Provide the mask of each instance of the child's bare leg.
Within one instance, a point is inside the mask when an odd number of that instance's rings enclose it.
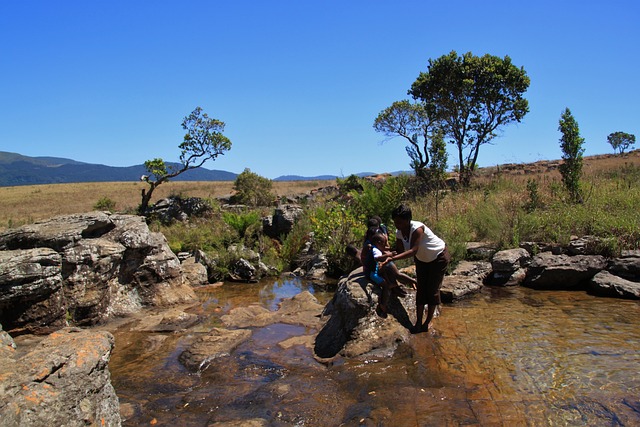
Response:
[[[406,285],[410,285],[415,291],[416,287],[416,280],[410,276],[404,273],[398,272],[398,276],[397,277],[398,281]]]

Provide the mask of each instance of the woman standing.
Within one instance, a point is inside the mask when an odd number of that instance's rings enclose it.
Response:
[[[411,331],[415,333],[427,331],[437,306],[441,303],[440,294],[440,288],[451,257],[444,241],[433,233],[426,225],[418,221],[413,221],[411,208],[401,205],[392,212],[392,216],[396,229],[396,255],[388,258],[383,264],[400,259],[413,257],[416,267],[417,290],[416,295],[416,322]],[[422,323],[425,306],[427,306],[427,319]]]

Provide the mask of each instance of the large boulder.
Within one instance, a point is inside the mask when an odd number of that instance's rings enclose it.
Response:
[[[76,328],[66,328],[50,334],[32,350],[21,357],[0,352],[0,424],[8,426],[121,426],[118,400],[111,382],[108,367],[109,358],[114,346],[114,337],[107,332],[83,331]]]
[[[406,341],[409,336],[409,329],[412,324],[411,315],[415,310],[415,294],[411,291],[401,300],[392,296],[388,304],[389,315],[385,318],[378,317],[375,310],[380,293],[379,288],[371,284],[363,273],[362,268],[358,268],[340,279],[335,295],[325,308],[323,314],[331,316],[317,336],[314,345],[314,351],[317,357],[321,359],[331,358],[339,354],[346,357],[354,357],[373,353],[382,356],[393,354],[399,342]]]
[[[57,217],[0,233],[0,293],[0,322],[12,333],[45,332],[65,326],[68,320],[79,325],[93,325],[113,316],[134,312],[144,305],[163,305],[196,300],[193,290],[185,283],[179,260],[171,251],[163,234],[150,232],[143,217],[102,212]]]
[[[627,280],[623,278],[614,275],[606,271],[601,271],[592,278],[589,284],[589,291],[595,295],[631,299],[640,299],[640,283]]]
[[[555,255],[551,253],[544,253],[534,256],[528,268],[526,277],[522,285],[536,289],[581,289],[586,287],[588,283],[595,275],[606,267],[606,261],[604,257],[597,255],[578,255],[574,256],[562,255]]]

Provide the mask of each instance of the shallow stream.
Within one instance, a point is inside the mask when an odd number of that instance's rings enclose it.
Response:
[[[233,308],[259,303],[275,311],[280,301],[308,289],[324,304],[333,296],[300,281],[282,281],[253,284],[230,284],[199,294],[202,303],[190,309],[204,316],[204,322],[184,333],[133,332],[127,323],[114,331],[117,344],[110,363],[112,382],[121,401],[124,425],[203,426],[242,420],[238,425],[307,426],[346,426],[541,425],[640,425],[640,302],[592,297],[582,292],[535,291],[525,288],[485,288],[481,294],[444,307],[430,332],[412,336],[391,358],[338,359],[328,366],[316,362],[309,347],[286,339],[318,332],[303,327],[279,324],[254,329],[251,339],[240,345],[228,356],[217,359],[201,373],[190,373],[178,361],[179,354],[200,334],[222,324],[219,318]]]

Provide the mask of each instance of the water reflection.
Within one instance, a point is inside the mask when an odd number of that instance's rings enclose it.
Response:
[[[229,357],[221,358],[200,374],[189,374],[177,363],[178,354],[200,333],[206,332],[212,325],[221,326],[220,317],[235,307],[260,304],[274,311],[282,300],[308,289],[324,304],[333,296],[297,279],[254,284],[229,283],[220,288],[198,292],[206,322],[188,333],[164,335],[116,331],[116,350],[111,362],[112,381],[124,407],[129,409],[124,424],[207,425],[216,422],[262,418],[272,425],[327,425],[435,426],[446,425],[639,425],[640,417],[640,304],[636,301],[596,298],[580,292],[535,291],[523,288],[486,289],[478,296],[444,308],[431,333],[412,336],[390,359],[365,358],[354,360],[339,360],[327,367],[316,362],[304,340],[294,340],[317,332],[298,326],[278,324],[254,329],[251,339],[238,347]]]

